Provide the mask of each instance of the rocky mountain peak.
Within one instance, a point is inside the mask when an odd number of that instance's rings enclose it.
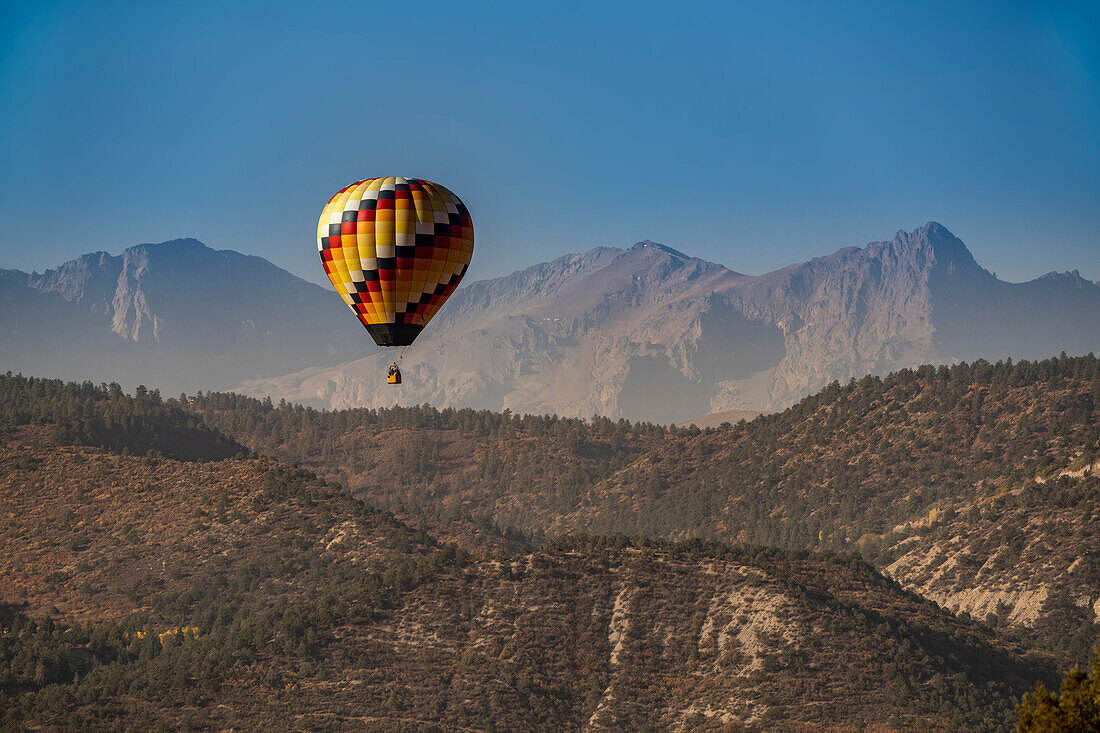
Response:
[[[28,285],[43,292],[55,292],[67,301],[86,304],[101,312],[109,301],[122,268],[122,259],[102,251],[85,254],[41,274],[34,274],[28,277]]]
[[[123,260],[129,262],[154,260],[165,263],[178,262],[187,262],[227,255],[228,251],[223,252],[209,247],[200,241],[193,238],[180,238],[158,243],[144,243],[127,248],[122,255]]]
[[[670,278],[676,281],[718,277],[740,277],[741,274],[733,271],[720,264],[689,255],[666,245],[648,240],[642,240],[626,250],[617,250],[620,262],[625,268],[635,270],[639,277],[651,283],[656,283]]]
[[[143,243],[130,247],[125,251],[138,250],[157,250],[161,251],[180,250],[203,250],[216,251],[206,245],[202,242],[194,238],[187,237],[185,238],[178,238],[158,243]]]
[[[900,251],[904,251],[929,255],[928,265],[955,272],[967,271],[984,272],[974,259],[972,254],[963,242],[942,225],[935,221],[931,221],[911,232],[899,231],[893,241]]]
[[[1061,272],[1053,271],[1047,273],[1037,278],[1035,282],[1041,282],[1060,285],[1080,289],[1100,284],[1092,282],[1081,276],[1079,270],[1075,269],[1074,270]]]
[[[636,251],[650,249],[658,250],[679,259],[694,259],[689,256],[673,248],[663,244],[649,240],[643,240],[636,243],[631,247],[631,251]]]

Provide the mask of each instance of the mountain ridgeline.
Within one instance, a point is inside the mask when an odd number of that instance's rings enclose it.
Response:
[[[119,382],[131,388],[139,384],[176,393],[219,385],[228,389],[251,377],[274,376],[311,366],[334,365],[374,349],[348,335],[346,307],[327,290],[298,278],[263,259],[227,250],[216,251],[191,238],[156,244],[143,244],[126,249],[119,257],[96,251],[41,274],[0,270],[0,368],[53,377]]]
[[[0,430],[50,434],[61,444],[92,446],[138,455],[162,455],[183,460],[217,460],[248,453],[244,447],[202,424],[198,418],[180,409],[175,401],[165,404],[157,391],[139,388],[134,396],[126,395],[118,384],[67,383],[54,379],[26,378],[9,373],[0,377]]]
[[[979,359],[1042,358],[1064,351],[1081,354],[1100,349],[1100,287],[1074,273],[1051,274],[1023,284],[1004,283],[978,265],[961,241],[935,222],[887,241],[854,247],[754,278],[649,241],[628,249],[600,248],[554,260],[502,278],[474,283],[458,291],[403,359],[405,382],[400,391],[381,389],[377,377],[390,357],[381,353],[345,365],[247,383],[243,392],[335,408],[427,404],[587,417],[594,414],[663,423],[678,422],[725,410],[779,410],[832,382],[932,363]]]
[[[504,277],[468,284],[456,292],[401,361],[405,380],[400,389],[385,388],[378,378],[394,355],[380,353],[335,293],[292,276],[263,259],[184,240],[132,247],[119,256],[90,253],[41,275],[0,270],[0,369],[48,376],[146,385],[168,394],[215,388],[332,408],[428,404],[587,418],[594,414],[667,424],[724,411],[778,411],[833,381],[958,360],[1047,357],[1064,350],[1075,355],[1100,350],[1100,286],[1073,273],[1052,273],[1023,284],[1004,283],[976,263],[962,241],[934,222],[889,240],[851,248],[760,276],[747,276],[647,240],[627,249],[604,247],[542,263]]]

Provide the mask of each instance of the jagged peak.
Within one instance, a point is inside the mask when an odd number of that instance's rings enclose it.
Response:
[[[95,251],[83,254],[71,260],[61,263],[56,267],[45,270],[44,274],[59,272],[76,269],[95,267],[102,267],[118,258],[105,251]],[[33,274],[37,276],[38,272]]]
[[[10,269],[0,268],[0,282],[14,282],[27,285],[31,276],[27,273],[17,269]]]
[[[146,255],[152,252],[183,252],[214,251],[195,238],[179,238],[158,243],[144,243],[128,247],[118,256],[102,250],[85,253],[54,268],[48,269],[40,275],[35,273],[30,277],[45,281],[55,277],[63,277],[78,271],[100,270],[107,267],[122,268],[124,262],[136,256]]]
[[[949,231],[943,224],[933,220],[931,220],[914,230],[913,235],[922,235],[936,239],[944,239],[957,240],[954,234]]]
[[[930,221],[910,233],[900,229],[892,243],[899,245],[923,246],[928,245],[936,255],[937,259],[944,258],[974,262],[973,257],[966,245],[943,225],[935,221]]]
[[[1083,277],[1077,269],[1069,271],[1051,271],[1036,278],[1033,282],[1066,282],[1074,286],[1079,287],[1094,285],[1099,285]]]
[[[71,261],[74,262],[83,262],[94,261],[101,262],[113,258],[114,256],[103,250],[99,250],[91,252],[85,253]]]
[[[941,224],[935,221],[930,221],[912,231],[899,230],[892,240],[872,242],[861,251],[872,257],[903,255],[909,257],[913,257],[924,266],[935,268],[946,268],[951,272],[984,270],[977,263],[972,254],[962,241]]]
[[[694,259],[686,254],[666,245],[648,240],[643,240],[636,243],[631,247],[631,251],[636,251],[649,248],[659,250],[674,257],[682,259]]]

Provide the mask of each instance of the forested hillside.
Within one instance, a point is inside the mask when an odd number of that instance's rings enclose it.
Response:
[[[178,403],[164,404],[158,392],[139,387],[134,396],[126,395],[118,384],[68,383],[60,380],[29,378],[9,373],[0,376],[0,430],[37,429],[52,434],[59,443],[100,447],[131,454],[161,454],[186,460],[214,460],[246,453],[247,449],[214,430],[202,426],[196,417],[179,409]]]
[[[180,460],[159,455],[133,456],[129,448],[181,425],[187,429],[172,446],[188,456],[228,442],[155,395],[117,398],[101,388],[10,378],[6,384],[9,410],[0,435],[0,637],[0,706],[4,730],[152,730],[183,725],[198,729],[279,719],[273,698],[288,676],[328,674],[319,665],[339,628],[394,603],[398,593],[432,573],[469,562],[461,555],[304,471],[266,459]],[[71,444],[89,434],[74,429],[105,417],[115,451]]]
[[[4,729],[125,730],[249,728],[404,731],[482,729],[487,719],[498,729],[764,730],[776,727],[905,730],[999,730],[1012,723],[1014,700],[1037,680],[1054,681],[1056,657],[1000,630],[949,613],[894,584],[856,555],[623,537],[567,537],[544,544],[539,551],[506,555],[500,542],[475,555],[444,544],[303,470],[270,458],[239,456],[215,460],[181,442],[132,455],[146,437],[178,425],[205,435],[196,445],[232,445],[172,401],[147,393],[131,398],[97,387],[8,377],[4,385],[10,406],[0,437],[0,697]],[[419,410],[370,417],[389,430],[414,417],[445,431],[463,422],[475,438],[503,446],[552,436],[561,460],[604,455],[626,467],[664,441],[706,437],[602,421],[588,423]],[[75,427],[103,419],[113,440],[97,445]],[[156,453],[172,447],[185,460]]]
[[[202,393],[189,400],[190,408],[208,424],[234,436],[260,453],[294,461],[349,487],[352,492],[392,509],[408,521],[424,521],[436,535],[446,536],[465,527],[497,528],[517,539],[545,537],[541,524],[521,516],[504,515],[499,511],[513,496],[521,500],[516,511],[530,511],[526,503],[536,496],[539,510],[555,517],[574,511],[579,496],[655,447],[678,429],[597,418],[590,422],[574,418],[421,407],[368,410],[320,411],[291,403],[274,404],[228,393]],[[473,536],[459,533],[454,538],[469,546],[480,546],[494,535],[495,530]],[[686,433],[699,434],[698,428],[687,428]]]
[[[199,395],[193,407],[202,417],[255,450],[291,458],[402,514],[423,516],[442,526],[451,517],[468,516],[534,539],[566,532],[621,532],[673,539],[701,538],[782,546],[857,550],[902,583],[956,609],[1014,625],[1078,659],[1095,640],[1100,583],[1095,560],[1100,449],[1100,367],[1095,357],[1062,357],[1048,360],[931,366],[831,386],[783,412],[712,430],[661,428],[596,418],[592,422],[480,412],[405,408],[327,412],[221,394]]]

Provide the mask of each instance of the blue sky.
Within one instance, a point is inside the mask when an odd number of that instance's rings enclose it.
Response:
[[[83,252],[193,235],[211,246],[258,254],[317,283],[324,279],[315,251],[315,221],[325,201],[341,186],[372,175],[406,175],[439,181],[462,197],[474,216],[477,244],[470,278],[488,277],[596,245],[626,246],[646,237],[752,275],[938,220],[964,240],[980,262],[1006,280],[1026,280],[1050,270],[1078,269],[1091,280],[1100,277],[1100,3],[516,3],[382,3],[360,0],[349,3],[3,3],[0,22],[0,266],[42,270]]]

